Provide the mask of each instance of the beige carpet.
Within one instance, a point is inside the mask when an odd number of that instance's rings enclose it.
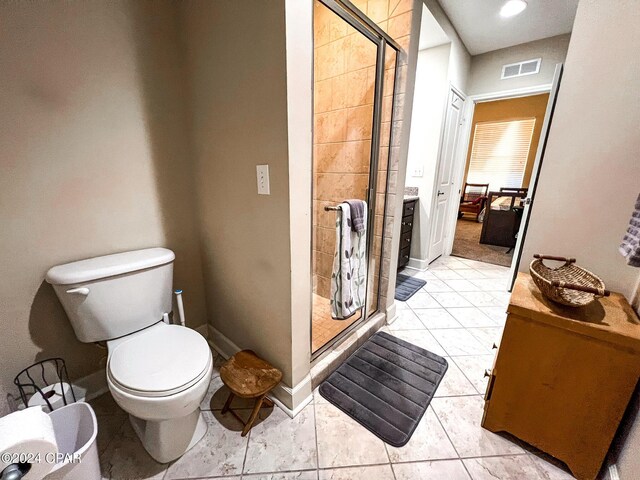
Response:
[[[452,255],[465,258],[493,264],[505,266],[509,267],[511,264],[513,252],[505,253],[508,249],[504,247],[479,244],[482,224],[470,219],[463,218],[458,220],[455,234]]]

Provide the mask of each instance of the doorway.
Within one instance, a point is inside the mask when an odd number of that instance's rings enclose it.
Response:
[[[522,219],[524,201],[527,196],[549,98],[548,92],[533,95],[478,102],[475,106],[468,143],[467,154],[460,195],[460,200],[451,255],[463,258],[508,267],[512,264],[513,251]]]
[[[432,212],[432,222],[431,235],[429,241],[429,259],[433,260],[443,255],[445,248],[446,221],[453,202],[457,196],[454,190],[454,168],[462,125],[462,113],[465,100],[465,96],[454,87],[450,86],[446,112],[444,118],[444,127],[436,173],[436,181]]]
[[[385,201],[388,178],[388,163],[398,46],[395,41],[348,1],[314,0],[314,93],[312,251],[312,293],[311,344],[312,358],[317,357],[378,310],[379,282],[383,246]],[[357,260],[362,282],[357,292],[361,296],[354,312],[346,318],[331,310],[331,302],[338,303],[336,281],[339,264],[336,260],[338,254],[336,246],[341,244],[341,222],[344,200],[364,200],[367,220],[362,239],[364,245]]]

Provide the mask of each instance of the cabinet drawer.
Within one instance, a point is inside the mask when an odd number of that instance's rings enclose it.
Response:
[[[404,203],[403,210],[403,217],[408,216],[412,217],[414,213],[416,204],[415,200],[410,202],[408,202]]]
[[[403,248],[410,247],[411,243],[412,233],[412,231],[410,230],[406,232],[401,234],[399,249],[402,250]]]
[[[399,255],[399,265],[404,265],[408,263],[410,256],[410,247],[406,247],[402,249],[401,248]]]
[[[401,223],[401,233],[403,234],[409,232],[411,232],[413,224],[413,218],[411,217],[403,217]]]

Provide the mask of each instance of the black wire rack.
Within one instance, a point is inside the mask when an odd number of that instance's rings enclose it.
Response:
[[[29,406],[29,399],[39,393],[51,412],[55,409],[50,399],[60,393],[64,406],[76,402],[75,393],[69,379],[65,363],[62,358],[49,358],[36,363],[24,369],[15,377],[14,382],[19,390],[20,396],[26,408]],[[56,391],[56,385],[59,385],[59,392]],[[68,384],[68,390],[64,387]]]

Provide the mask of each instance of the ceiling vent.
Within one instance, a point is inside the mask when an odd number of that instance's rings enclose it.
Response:
[[[528,60],[516,63],[511,64],[503,65],[501,79],[505,79],[523,76],[536,74],[539,72],[541,63],[541,57],[536,59]]]

